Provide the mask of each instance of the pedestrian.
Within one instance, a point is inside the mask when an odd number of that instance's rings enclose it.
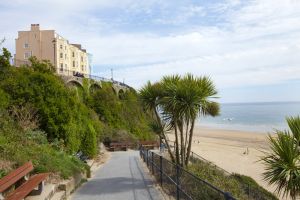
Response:
[[[160,145],[160,153],[164,153],[165,148],[165,144],[162,142]]]

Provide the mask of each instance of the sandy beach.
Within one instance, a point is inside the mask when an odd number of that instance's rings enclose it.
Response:
[[[196,127],[195,130],[193,140],[192,151],[200,155],[206,159],[214,163],[218,166],[224,169],[229,172],[233,173],[237,173],[249,176],[256,180],[263,187],[271,192],[274,192],[275,187],[268,185],[262,178],[262,174],[264,169],[264,165],[259,161],[264,152],[268,151],[267,133],[262,133],[241,131],[229,130],[216,129],[205,127]],[[170,140],[174,141],[174,135],[169,135]],[[248,154],[246,153],[248,148]]]

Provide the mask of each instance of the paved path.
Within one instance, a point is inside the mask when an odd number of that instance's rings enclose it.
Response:
[[[71,199],[74,200],[158,200],[163,199],[161,194],[154,188],[153,183],[148,174],[143,167],[137,151],[128,151],[126,152],[113,152],[109,161],[95,173],[95,176],[86,183],[73,194]]]

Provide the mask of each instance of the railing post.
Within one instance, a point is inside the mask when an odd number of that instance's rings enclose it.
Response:
[[[162,157],[160,154],[160,181],[161,187],[163,184],[163,168],[162,161]]]
[[[154,174],[154,158],[153,160],[154,156],[154,154],[151,150],[151,159],[152,167],[151,165],[152,170],[152,174]]]
[[[180,165],[176,164],[176,199],[179,200],[180,198],[180,192],[179,183],[180,185],[179,180],[179,166]]]
[[[147,165],[149,168],[149,150],[147,148],[146,153],[147,157],[146,155],[147,161]]]

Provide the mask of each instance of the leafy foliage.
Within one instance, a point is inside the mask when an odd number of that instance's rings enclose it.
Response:
[[[230,192],[230,194],[236,198],[243,200],[243,199],[258,200],[278,200],[274,195],[263,188],[257,184],[255,180],[250,177],[242,175],[236,174],[227,175],[222,171],[208,163],[201,161],[196,162],[196,163],[189,165],[189,170],[200,178],[207,181],[218,188],[224,191]],[[199,191],[202,196],[204,194]],[[199,188],[196,187],[195,190]]]
[[[120,140],[120,135],[116,132],[129,133],[127,139],[132,141],[139,140],[146,140],[153,139],[153,133],[149,125],[152,121],[152,117],[146,112],[146,114],[143,109],[136,93],[132,90],[122,94],[122,100],[117,96],[113,90],[110,83],[102,84],[102,88],[92,93],[88,101],[88,105],[99,115],[99,117],[106,125],[105,137],[107,137],[111,140]]]
[[[266,154],[262,159],[265,165],[265,171],[263,174],[265,179],[271,184],[276,185],[276,190],[278,193],[283,192],[283,195],[290,196],[294,199],[300,196],[300,142],[299,138],[300,132],[300,116],[296,117],[291,117],[287,118],[288,126],[289,124],[290,131],[281,131],[277,130],[275,137],[269,135],[268,139],[270,144],[271,152]]]
[[[11,55],[7,49],[3,48],[0,60],[0,160],[13,161],[18,165],[22,164],[28,160],[32,160],[37,171],[45,171],[58,173],[65,178],[83,169],[89,170],[83,163],[72,156],[76,151],[81,151],[90,157],[95,156],[98,152],[98,143],[106,137],[133,141],[153,138],[152,131],[149,125],[150,121],[149,116],[143,109],[134,90],[120,94],[121,99],[116,95],[112,89],[111,83],[104,83],[102,89],[98,87],[90,89],[90,80],[86,79],[83,80],[83,87],[67,87],[59,76],[54,73],[54,66],[48,61],[42,60],[41,62],[34,57],[30,58],[31,64],[18,67],[14,67],[10,65]]]
[[[85,169],[85,164],[79,160],[72,156],[67,155],[64,151],[59,150],[55,150],[52,146],[53,145],[48,143],[45,133],[41,131],[31,131],[25,132],[21,129],[17,129],[17,125],[8,115],[1,115],[0,122],[0,154],[1,160],[13,161],[15,165],[19,166],[32,159],[36,172],[52,172],[58,174],[63,178],[67,178],[73,175],[74,173],[82,171]]]
[[[21,124],[25,124],[29,129],[38,128],[44,131],[47,135],[48,140],[53,142],[56,140],[63,140],[67,151],[71,153],[81,150],[87,152],[88,156],[92,157],[96,155],[97,142],[97,138],[100,137],[102,124],[99,119],[94,117],[94,112],[83,103],[75,91],[67,88],[59,77],[53,74],[53,66],[47,61],[39,61],[35,58],[30,58],[31,66],[25,66],[17,68],[10,67],[5,74],[0,74],[0,92],[5,92],[8,96],[9,100],[8,105],[11,111],[22,111],[20,112],[12,112],[16,119]],[[26,122],[33,122],[32,118],[25,119],[26,117],[32,115],[37,115],[39,127],[32,127]],[[90,130],[93,130],[93,142],[88,146],[81,144],[86,141],[87,135],[91,136]],[[30,105],[30,110],[36,110],[36,113],[30,113],[26,114],[25,110],[19,108],[26,108],[26,105]],[[4,94],[3,97],[1,96],[0,102],[5,101]],[[93,150],[85,149],[87,148],[92,148]]]
[[[175,75],[163,77],[161,81],[154,84],[148,82],[140,91],[140,97],[143,103],[145,109],[151,112],[157,122],[155,126],[156,133],[162,138],[164,139],[172,161],[184,167],[187,166],[189,160],[195,122],[196,118],[200,116],[207,116],[205,115],[215,116],[219,114],[219,104],[212,100],[216,98],[217,92],[213,83],[208,77],[195,77],[190,74],[188,74],[184,76]],[[165,133],[170,130],[174,131],[175,137],[175,155],[171,150]]]

